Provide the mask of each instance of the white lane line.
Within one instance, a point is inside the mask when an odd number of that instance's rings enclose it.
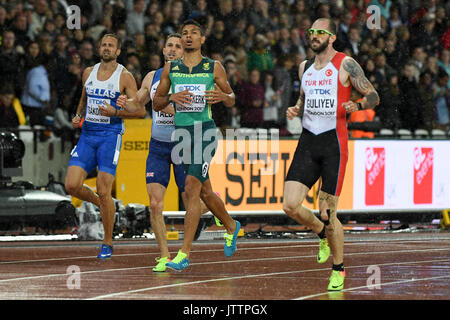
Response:
[[[55,258],[36,259],[24,260],[0,261],[0,265],[9,264],[44,262],[65,261],[69,260],[90,259],[97,259],[93,254],[88,256],[63,257]],[[238,247],[239,252],[243,251],[260,250],[275,249],[298,248],[317,247],[318,243],[316,240],[313,244],[282,245],[278,246],[273,246],[251,247],[247,248],[243,247]],[[113,257],[123,257],[153,255],[158,255],[158,252],[141,252],[137,253],[119,254],[114,254]],[[389,245],[403,245],[410,242],[414,243],[421,242],[428,243],[431,241],[413,240],[408,240],[404,241],[400,240],[397,241],[381,240],[379,241],[383,241],[390,242]],[[365,244],[372,244],[373,241],[359,241],[357,242],[345,242],[345,246],[355,246]],[[191,253],[219,252],[224,251],[221,247],[220,249],[192,250]],[[257,242],[247,242],[242,245],[259,243]],[[199,244],[199,246],[205,246],[208,244]],[[170,253],[175,254],[178,252],[176,251]]]
[[[304,255],[302,256],[284,256],[280,257],[260,258],[245,259],[233,260],[229,260],[209,261],[192,263],[191,266],[209,264],[207,265],[215,264],[236,263],[249,262],[260,261],[281,260],[294,259],[313,258],[317,255]],[[345,256],[371,255],[384,254],[412,253],[419,252],[444,251],[450,251],[450,248],[439,248],[435,249],[425,249],[403,250],[388,251],[370,252],[349,253]],[[47,274],[35,276],[22,277],[18,278],[4,279],[0,280],[0,283],[13,282],[11,281],[31,280],[38,279],[65,276],[69,275],[66,273],[59,273],[57,274]],[[136,270],[144,269],[153,268],[153,266],[145,266],[143,267],[117,268],[109,269],[104,269],[88,271],[84,271],[77,274],[89,274],[105,272],[123,271]],[[329,268],[325,269],[328,270]]]
[[[318,271],[329,270],[329,268],[317,268],[315,269],[303,270],[280,272],[247,275],[228,277],[205,280],[194,281],[174,284],[151,287],[138,289],[119,292],[97,296],[86,299],[87,300],[96,300],[107,299],[123,295],[131,294],[168,288],[186,286],[198,284],[202,284],[211,282],[226,281],[240,279],[263,277],[268,277],[273,276],[290,274],[311,272]],[[437,262],[450,261],[450,259],[446,259],[444,260],[431,260],[425,261],[403,262],[388,263],[382,264],[378,264],[381,266],[409,264],[428,263]],[[367,267],[371,265],[361,265],[357,266],[352,266],[348,268],[351,268]],[[441,277],[450,277],[450,275],[446,276]],[[322,295],[322,293],[318,295]]]
[[[439,276],[423,278],[418,278],[401,280],[389,282],[385,282],[377,285],[384,286],[399,284],[403,284],[413,282],[434,280],[446,278],[450,278],[450,275],[447,275],[443,276]],[[303,300],[310,299],[318,297],[332,293],[337,293],[335,292],[331,292],[328,291],[320,293],[306,296],[299,297],[291,300]],[[344,289],[338,292],[348,292],[361,289],[372,289],[374,293],[376,293],[378,289],[374,289],[369,285],[365,285],[367,286],[362,286],[345,289]],[[446,260],[441,260],[444,261],[448,261]]]

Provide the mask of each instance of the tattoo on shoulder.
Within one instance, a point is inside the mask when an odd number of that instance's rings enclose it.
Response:
[[[367,91],[372,90],[373,90],[373,86],[372,85],[369,81],[364,74],[364,72],[359,64],[353,59],[346,59],[343,63],[343,67],[350,75],[352,84],[356,89],[361,91],[363,93],[367,93]]]

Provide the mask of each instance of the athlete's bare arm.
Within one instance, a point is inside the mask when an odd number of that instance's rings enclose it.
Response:
[[[215,90],[206,90],[205,95],[207,102],[213,104],[223,102],[225,106],[230,107],[234,106],[235,102],[235,95],[229,83],[227,78],[225,69],[219,61],[215,61],[214,72]]]
[[[342,63],[343,83],[349,81],[356,90],[364,96],[360,103],[363,109],[372,109],[379,104],[380,101],[378,93],[370,82],[366,77],[360,65],[354,59],[350,57],[345,57]],[[358,104],[352,101],[342,103],[346,109],[348,113],[349,112],[358,111]]]
[[[136,100],[137,92],[137,85],[135,80],[132,74],[128,70],[124,69],[121,74],[120,85],[121,83],[121,92],[126,93],[120,95],[117,100],[116,105],[121,108],[123,108],[129,96]],[[111,105],[104,101],[104,105],[100,107],[100,113],[105,116],[113,117],[113,116],[127,119],[128,118],[143,118],[146,114],[145,106],[141,106],[137,103],[135,111],[129,112],[131,111],[125,109],[121,110],[115,108]]]
[[[160,111],[167,107],[167,106],[171,101],[183,107],[185,107],[193,102],[192,98],[193,94],[186,90],[176,93],[169,95],[170,85],[171,87],[171,81],[169,76],[170,70],[170,61],[165,64],[165,65],[161,74],[160,82],[156,91],[155,95],[153,99],[153,106],[152,106],[155,111]]]
[[[85,83],[89,77],[90,74],[93,69],[93,67],[89,67],[84,70],[84,71],[82,75],[82,83],[83,85],[82,92],[77,108],[75,116],[72,119],[72,124],[73,128],[78,128],[80,124],[83,115],[85,111],[87,98],[86,96]]]
[[[288,119],[291,120],[295,117],[300,116],[302,116],[304,111],[304,105],[305,95],[301,86],[300,84],[300,93],[300,94],[295,106],[291,107],[288,108],[286,114]],[[300,83],[303,75],[306,63],[306,60],[299,65],[299,75]]]

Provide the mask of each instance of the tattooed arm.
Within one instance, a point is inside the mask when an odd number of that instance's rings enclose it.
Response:
[[[346,57],[343,61],[342,65],[344,72],[344,78],[347,83],[347,79],[351,82],[352,86],[360,93],[365,97],[360,101],[362,109],[372,109],[379,104],[380,100],[378,94],[371,83],[366,77],[360,65],[354,59],[350,57]],[[358,111],[358,104],[352,101],[342,103],[345,108],[348,112]]]
[[[299,65],[299,69],[300,89],[300,94],[295,106],[287,108],[286,115],[289,120],[292,120],[294,117],[299,116],[303,116],[305,95],[301,87],[301,81],[304,71],[306,63],[306,60]]]

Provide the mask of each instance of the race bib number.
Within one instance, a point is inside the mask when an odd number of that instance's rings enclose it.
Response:
[[[88,97],[87,100],[87,108],[85,120],[86,121],[95,123],[108,124],[110,123],[110,117],[101,115],[100,110],[100,106],[103,106],[105,101],[109,104],[111,104],[111,100],[103,98],[99,99],[99,98]]]
[[[175,93],[183,91],[187,89],[193,94],[193,103],[184,107],[177,104],[175,107],[177,112],[202,112],[206,105],[206,99],[205,95],[206,85],[204,84],[197,84],[193,85],[185,84],[179,84],[175,86]]]
[[[174,126],[174,115],[168,114],[160,111],[153,113],[155,114],[155,118],[152,120],[156,122],[154,123],[158,125],[170,126]]]

